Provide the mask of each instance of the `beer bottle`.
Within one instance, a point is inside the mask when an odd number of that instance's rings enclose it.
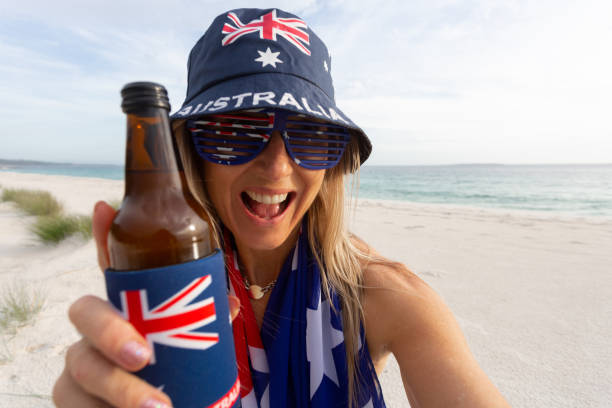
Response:
[[[110,268],[104,272],[108,299],[122,315],[147,341],[153,350],[149,364],[135,374],[157,388],[162,387],[177,408],[206,407],[236,407],[240,405],[239,397],[240,389],[227,296],[227,285],[223,256],[219,249],[213,249],[210,223],[206,211],[192,196],[176,155],[169,123],[170,105],[165,87],[154,83],[136,82],[125,85],[122,91],[122,109],[127,115],[127,135],[125,177],[125,195],[118,213],[113,220],[108,237]]]
[[[209,255],[212,251],[212,238],[209,220],[204,209],[192,196],[176,157],[168,116],[170,105],[166,90],[163,86],[145,82],[137,82],[126,85],[122,90],[122,109],[127,115],[127,138],[125,168],[125,195],[119,212],[112,224],[108,240],[111,268],[116,271],[145,269],[182,263]]]

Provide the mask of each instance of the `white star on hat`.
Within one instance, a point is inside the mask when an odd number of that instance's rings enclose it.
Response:
[[[328,66],[326,60],[324,60],[324,65],[323,63],[325,71],[327,72],[329,71]]]
[[[257,50],[257,51],[260,55],[259,57],[254,60],[254,61],[263,63],[262,64],[262,68],[268,65],[272,65],[275,69],[276,67],[276,63],[284,63],[277,56],[281,53],[279,52],[271,52],[270,48],[268,47],[267,46],[267,50],[264,52]]]

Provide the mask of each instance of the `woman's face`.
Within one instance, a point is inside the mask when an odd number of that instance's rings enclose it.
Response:
[[[238,243],[256,250],[270,250],[278,248],[297,232],[301,220],[320,190],[326,170],[311,170],[300,167],[288,156],[280,132],[274,132],[266,148],[255,158],[247,163],[239,165],[223,165],[204,161],[205,185],[209,197],[223,223],[233,234]]]

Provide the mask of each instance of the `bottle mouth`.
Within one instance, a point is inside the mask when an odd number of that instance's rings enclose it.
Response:
[[[146,107],[153,107],[162,108],[170,111],[170,105],[168,95],[165,87],[159,84],[151,82],[132,82],[125,85],[121,90],[122,102],[121,106],[124,113],[130,113],[136,110]]]

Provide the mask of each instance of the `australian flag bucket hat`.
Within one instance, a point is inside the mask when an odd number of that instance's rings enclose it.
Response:
[[[338,108],[335,102],[331,73],[331,57],[325,45],[305,21],[290,13],[277,9],[236,9],[218,16],[190,52],[188,63],[188,81],[186,98],[181,108],[170,116],[172,121],[195,118],[204,115],[259,108],[274,108],[286,110],[331,122],[349,128],[353,137],[357,137],[361,164],[367,159],[372,149],[370,141],[364,132]]]

